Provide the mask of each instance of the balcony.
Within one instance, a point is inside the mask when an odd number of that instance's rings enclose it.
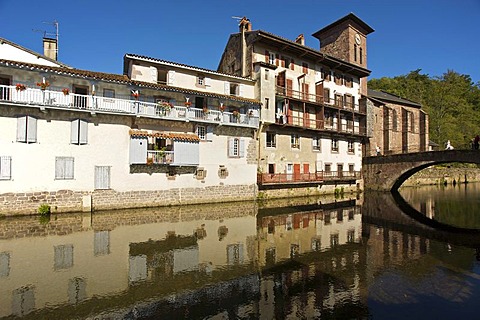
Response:
[[[282,173],[276,173],[272,174],[268,173],[261,173],[257,174],[257,184],[260,186],[285,185],[288,184],[316,184],[328,182],[354,182],[361,178],[361,171],[328,171],[330,172],[320,171],[322,172],[310,173],[294,173],[290,174]]]
[[[301,127],[301,128],[317,130],[333,132],[354,134],[364,136],[366,135],[366,126],[359,126],[358,124],[346,123],[342,123],[339,127],[337,123],[331,120],[318,120],[306,117],[288,116],[284,115],[275,122],[278,124],[294,126]]]
[[[147,153],[147,164],[169,164],[174,163],[174,151],[160,151],[148,150]]]
[[[49,90],[44,90],[33,88],[27,88],[23,90],[17,90],[15,86],[10,86],[0,85],[0,102],[5,102],[11,104],[38,107],[42,110],[46,108],[73,110],[82,110],[89,111],[93,113],[100,112],[131,115],[172,120],[201,122],[244,127],[258,128],[259,120],[258,116],[228,112],[221,112],[217,107],[209,106],[206,112],[202,109],[180,106],[176,106],[166,109],[155,103],[133,100],[110,98],[92,95],[83,95],[71,93],[66,94],[61,91]]]
[[[319,95],[302,92],[279,86],[276,86],[276,91],[277,95],[302,101],[306,102],[310,102],[321,105],[337,109],[366,114],[366,107],[358,104],[353,104],[349,102],[343,101],[339,101],[334,99],[326,98],[325,99],[323,95]]]

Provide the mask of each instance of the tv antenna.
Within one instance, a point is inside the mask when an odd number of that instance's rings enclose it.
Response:
[[[56,39],[56,44],[55,55],[57,58],[58,61],[59,41],[59,24],[57,20],[53,20],[52,22],[43,22],[41,23],[46,24],[53,25],[55,29],[55,32],[48,32],[45,30],[36,29],[32,29],[32,31],[37,32],[42,32],[44,38],[50,38],[54,37],[55,41]]]

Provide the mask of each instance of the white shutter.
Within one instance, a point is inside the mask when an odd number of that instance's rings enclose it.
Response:
[[[205,77],[204,80],[205,86],[211,86],[211,79],[207,77]]]
[[[55,160],[55,179],[64,179],[65,175],[65,167],[64,162],[65,164],[64,158],[60,157],[56,157]]]
[[[69,158],[64,158],[65,160],[65,169],[64,174],[65,174],[64,178],[67,179],[74,179],[74,158],[72,157],[67,157]]]
[[[230,83],[227,81],[225,81],[224,84],[224,92],[226,95],[230,95]]]
[[[88,122],[84,120],[80,120],[79,123],[80,134],[79,139],[79,144],[87,144],[88,140]]]
[[[241,96],[242,98],[244,90],[244,86],[243,84],[239,84],[238,91],[238,96]]]
[[[158,76],[158,72],[157,68],[152,66],[151,68],[150,66],[150,70],[151,80],[153,83],[157,83]]]
[[[79,140],[79,131],[78,133],[79,125],[79,119],[78,119],[71,121],[71,144],[78,144]]]
[[[11,178],[11,157],[9,156],[3,156],[1,157],[0,158],[0,180],[10,180]]]
[[[26,130],[27,118],[26,116],[22,116],[17,118],[17,141],[20,142],[26,142]]]
[[[233,138],[229,138],[228,143],[228,157],[234,157],[234,140]]]
[[[317,70],[315,72],[315,82],[319,82],[321,79],[322,81],[321,76],[321,72]]]
[[[239,139],[239,157],[243,158],[245,155],[245,140],[243,139]]]
[[[95,166],[95,186],[94,184],[95,189],[109,189],[110,187],[110,167],[108,166]]]
[[[37,119],[29,116],[27,118],[27,142],[29,143],[33,143],[37,141]]]
[[[168,71],[167,80],[167,84],[170,85],[174,85],[175,81],[175,71],[170,70],[172,71]]]
[[[206,140],[209,141],[213,141],[213,127],[211,126],[207,126],[206,131],[207,131],[206,134]]]

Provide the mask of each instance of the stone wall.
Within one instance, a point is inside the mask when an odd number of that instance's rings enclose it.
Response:
[[[350,184],[326,185],[327,184],[322,185],[307,187],[286,188],[278,189],[274,189],[258,190],[258,199],[279,199],[293,197],[311,197],[339,194],[337,195],[354,194],[360,191],[361,182],[358,185],[354,184],[348,185]]]
[[[68,190],[62,190],[54,192],[12,193],[0,194],[0,214],[4,216],[23,215],[36,214],[40,205],[46,203],[50,205],[53,213],[70,212],[81,212],[91,208],[94,210],[102,210],[132,208],[138,208],[193,204],[254,200],[257,193],[257,186],[253,184],[251,185],[232,185],[214,186],[202,188],[188,188],[164,190],[118,192],[114,190],[96,190],[92,192],[80,192]],[[86,197],[91,203],[85,204],[84,200]]]
[[[430,167],[418,172],[413,175],[403,183],[402,187],[408,187],[424,185],[452,184],[454,180],[455,183],[476,182],[480,182],[480,168],[458,168],[434,167]]]

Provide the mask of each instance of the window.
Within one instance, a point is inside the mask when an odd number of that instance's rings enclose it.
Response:
[[[350,173],[354,173],[354,164],[349,164],[349,171]]]
[[[115,98],[115,91],[112,89],[103,89],[103,97],[108,98]]]
[[[292,134],[291,137],[291,148],[298,149],[300,149],[300,145],[299,138],[298,134]]]
[[[76,277],[74,278],[69,280],[68,291],[69,303],[73,304],[77,304],[86,299],[87,299],[86,288],[86,280],[83,278]]]
[[[73,267],[73,250],[74,248],[72,244],[67,244],[69,245],[62,245],[54,246],[54,270],[67,269]]]
[[[17,142],[32,143],[37,142],[37,119],[30,116],[22,116],[17,118]]]
[[[275,172],[275,164],[270,164],[272,163],[268,164],[268,173],[270,174],[274,174]]]
[[[343,222],[343,209],[339,209],[337,212],[337,223]]]
[[[312,140],[312,149],[315,151],[321,151],[321,141],[320,137],[313,137]]]
[[[393,131],[398,131],[398,118],[397,111],[395,110],[393,110],[392,115],[392,127]]]
[[[0,255],[0,277],[8,277],[10,273],[10,254],[7,252],[1,252]]]
[[[354,60],[356,63],[357,59],[357,44],[354,44]]]
[[[104,231],[96,231],[94,234],[94,255],[97,256],[106,255],[110,254],[110,231],[106,230]]]
[[[331,164],[329,163],[327,164],[325,164],[325,170],[324,171],[328,173],[331,172]]]
[[[95,170],[94,175],[95,183],[94,188],[97,189],[110,189],[110,166],[95,166]]]
[[[202,167],[197,167],[195,174],[196,179],[198,180],[202,180],[206,178],[206,173],[207,171]]]
[[[71,144],[82,145],[87,144],[88,130],[88,122],[84,120],[78,119],[71,121]]]
[[[336,139],[332,139],[331,144],[331,151],[334,152],[338,152],[339,150],[338,144],[338,140]]]
[[[344,81],[345,79],[345,86],[349,88],[353,88],[353,79],[354,78],[350,77],[345,76]]]
[[[302,71],[304,74],[308,74],[308,67],[309,69],[308,63],[303,62],[302,65]]]
[[[348,230],[347,233],[347,243],[354,243],[355,241],[355,231],[353,228],[352,230]]]
[[[233,244],[227,245],[227,264],[231,265],[244,263],[243,262],[243,254],[244,248],[243,244],[239,243],[240,244]]]
[[[12,291],[12,314],[18,316],[24,316],[31,312],[35,309],[35,287],[30,285],[31,286],[25,286],[16,289]]]
[[[224,165],[220,165],[219,167],[218,174],[220,179],[226,179],[228,176],[228,170]]]
[[[271,132],[267,132],[266,135],[266,146],[268,147],[275,148],[276,146],[276,133]]]
[[[204,126],[197,126],[196,129],[196,133],[198,137],[199,137],[201,141],[202,140],[206,141],[207,140],[206,137],[206,127]]]
[[[331,247],[335,247],[339,245],[339,234],[337,233],[335,234],[331,234],[330,237],[330,245]]]
[[[269,109],[269,98],[265,98],[265,109]]]
[[[232,95],[236,96],[240,95],[239,88],[239,84],[235,83],[230,83],[230,85],[229,89],[230,95]]]
[[[363,52],[362,48],[359,48],[360,62],[361,65],[363,62]]]
[[[228,157],[240,158],[244,157],[244,152],[245,147],[244,144],[244,140],[239,138],[232,138],[228,140]]]
[[[70,180],[74,179],[74,158],[72,157],[56,157],[55,160],[55,179],[58,180]]]
[[[203,76],[197,76],[197,84],[201,86],[205,86],[205,77]]]
[[[290,69],[293,70],[294,70],[294,59],[290,59]]]
[[[0,180],[10,180],[11,178],[11,164],[12,160],[11,156],[0,156]]]
[[[324,93],[323,91],[324,97],[324,103],[325,103],[329,104],[330,102],[330,90],[328,88],[324,88]]]
[[[271,64],[275,64],[275,55],[274,53],[270,53],[269,56],[269,63]]]
[[[342,75],[338,73],[334,73],[334,76],[335,84],[340,85],[344,84],[343,83],[343,75]]]
[[[349,140],[348,143],[348,153],[354,153],[354,141]]]
[[[326,81],[330,81],[331,79],[331,73],[330,69],[325,69],[324,74],[324,80]]]
[[[265,80],[268,81],[269,79],[269,70],[267,69],[265,69]]]

